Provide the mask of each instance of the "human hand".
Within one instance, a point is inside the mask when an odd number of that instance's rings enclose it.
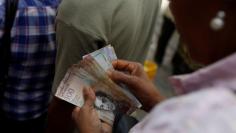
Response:
[[[112,63],[115,70],[109,70],[108,73],[109,77],[116,82],[121,83],[123,83],[128,86],[130,90],[140,101],[143,105],[143,109],[146,111],[150,111],[156,104],[163,100],[163,98],[160,94],[157,89],[152,82],[148,77],[144,70],[142,65],[138,63],[134,62],[127,61],[123,60],[117,60]]]
[[[101,121],[98,116],[97,112],[94,107],[94,103],[96,98],[94,91],[90,88],[86,88],[83,90],[85,101],[85,102],[82,108],[76,107],[78,108],[75,108],[72,114],[72,118],[74,119],[76,126],[79,130],[80,133],[111,133],[112,131],[112,127],[109,125],[105,123],[101,122]]]

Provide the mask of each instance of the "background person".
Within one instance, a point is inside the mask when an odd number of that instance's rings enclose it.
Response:
[[[56,62],[56,71],[53,88],[54,92],[70,66],[79,62],[82,58],[82,56],[94,51],[107,45],[110,44],[115,48],[118,58],[133,60],[143,63],[146,57],[148,51],[155,25],[156,20],[160,5],[160,0],[108,0],[86,0],[82,1],[74,0],[64,0],[59,8],[57,19],[57,34],[58,50]],[[71,117],[71,113],[74,107],[74,106],[64,101],[54,98],[50,107],[49,121],[48,128],[49,132],[65,132],[69,133],[73,129],[73,125]]]
[[[10,60],[7,74],[8,78],[4,87],[0,88],[1,92],[0,117],[0,124],[1,132],[7,132],[38,133],[42,133],[45,125],[46,116],[54,73],[54,69],[56,49],[55,36],[54,23],[56,13],[56,9],[59,3],[59,0],[19,0],[13,26],[11,32]],[[4,33],[4,27],[5,23],[10,23],[5,21],[5,4],[7,0],[0,0],[0,39]],[[0,64],[2,67],[6,62],[1,61]],[[6,45],[2,41],[0,45]]]

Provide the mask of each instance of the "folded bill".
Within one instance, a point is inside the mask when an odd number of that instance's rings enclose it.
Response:
[[[124,113],[129,114],[135,111],[136,109],[141,107],[140,102],[126,89],[122,88],[111,80],[106,73],[106,70],[112,68],[111,62],[117,58],[114,51],[113,47],[109,46],[106,47],[87,55],[83,57],[83,60],[76,64],[71,67],[66,74],[64,78],[61,82],[59,86],[55,95],[56,96],[61,99],[80,107],[82,107],[84,103],[83,93],[83,89],[87,87],[91,87],[94,91],[96,95],[95,107],[99,115],[100,119],[112,125],[113,124],[116,113]]]
[[[83,59],[87,56],[89,55],[93,57],[102,68],[106,71],[109,69],[113,69],[112,62],[112,61],[117,60],[117,56],[114,49],[111,45],[109,45],[107,46],[102,48],[91,53],[87,55],[83,56]],[[123,84],[119,84],[121,87],[122,85],[123,90],[126,94],[127,95],[130,97],[132,97],[133,100],[136,104],[138,108],[141,108],[142,105],[141,104],[136,98],[129,90],[128,87]]]
[[[109,69],[113,68],[111,63],[112,61],[117,59],[117,58],[114,48],[110,45],[107,46],[91,53],[87,55],[83,56],[83,59],[87,56],[89,55],[93,57],[97,62],[105,71]]]

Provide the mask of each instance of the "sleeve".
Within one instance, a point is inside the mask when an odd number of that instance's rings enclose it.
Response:
[[[95,39],[91,36],[80,31],[71,26],[68,25],[61,21],[57,21],[56,28],[57,54],[56,61],[56,65],[54,81],[52,91],[54,95],[60,82],[63,78],[66,73],[68,68],[72,65],[78,63],[82,58],[82,56],[95,50],[97,47]]]
[[[224,88],[219,88],[219,90],[205,89],[207,90],[200,91],[180,97],[170,99],[155,107],[153,111],[147,116],[141,122],[131,129],[130,133],[222,133],[224,132],[231,133],[235,132],[234,128],[234,124],[236,120],[235,113],[236,111],[234,106],[236,101],[235,95],[230,91]],[[201,100],[198,99],[205,99]]]

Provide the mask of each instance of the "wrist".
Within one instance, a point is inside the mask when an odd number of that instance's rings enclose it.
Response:
[[[158,104],[164,100],[164,97],[162,96],[158,93],[157,93],[152,96],[151,97],[147,102],[144,103],[147,103],[144,107],[143,109],[148,112],[149,112]]]

